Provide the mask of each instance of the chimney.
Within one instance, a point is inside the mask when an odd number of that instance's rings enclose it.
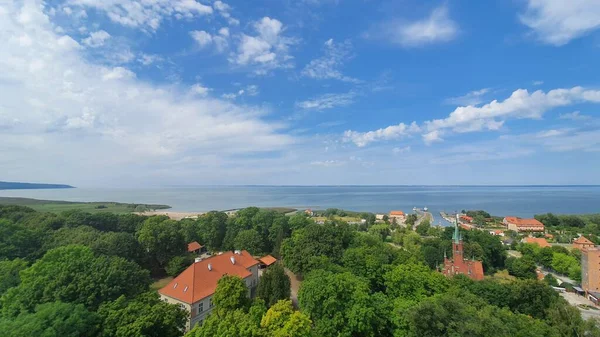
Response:
[[[235,265],[235,263],[236,261],[234,256],[232,256],[230,257],[231,263]]]
[[[202,259],[201,257],[196,257],[194,261],[196,263],[197,263],[203,260]]]
[[[209,263],[208,266],[208,270],[211,271],[212,271],[212,264]]]
[[[239,250],[235,250],[234,253],[238,255],[241,255],[241,251]]]

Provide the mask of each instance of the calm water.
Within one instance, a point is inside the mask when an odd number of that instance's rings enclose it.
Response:
[[[391,210],[411,211],[413,207],[428,207],[436,218],[436,223],[440,221],[439,212],[444,211],[450,212],[464,209],[483,209],[496,216],[513,215],[525,217],[544,212],[563,213],[600,213],[600,186],[394,186],[214,186],[210,187],[187,187],[132,189],[92,189],[86,188],[47,190],[8,190],[0,191],[0,196],[24,197],[54,200],[81,201],[114,201],[118,202],[166,204],[172,206],[174,211],[195,211],[222,210],[255,206],[265,207],[274,206],[321,209],[332,207],[351,210],[387,213]]]

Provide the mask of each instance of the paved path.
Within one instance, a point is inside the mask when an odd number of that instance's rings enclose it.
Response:
[[[595,318],[600,318],[600,308],[594,305],[592,301],[588,299],[583,296],[578,295],[574,293],[565,292],[559,294],[564,298],[572,305],[579,309],[584,319]],[[589,309],[585,307],[588,306],[597,309]]]
[[[301,284],[301,281],[299,281],[294,273],[289,270],[289,269],[285,268],[285,273],[290,277],[291,297],[292,302],[297,309],[298,305],[298,291]]]

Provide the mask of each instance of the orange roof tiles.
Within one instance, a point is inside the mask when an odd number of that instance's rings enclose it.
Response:
[[[580,236],[580,237],[574,240],[573,243],[576,244],[590,245],[594,245],[594,243],[590,240],[584,237],[585,236]]]
[[[219,279],[226,275],[232,275],[244,278],[251,276],[253,274],[247,269],[259,263],[246,251],[242,251],[238,254],[230,251],[195,263],[190,266],[159,291],[160,294],[165,295],[186,303],[192,304],[214,293]],[[231,260],[232,256],[235,260],[234,264]],[[211,268],[209,271],[209,263]]]
[[[392,216],[403,216],[406,214],[402,211],[391,211],[390,214]]]
[[[524,226],[525,227],[539,226],[543,227],[545,225],[536,219],[532,218],[528,219],[521,218],[509,216],[505,217],[505,218],[509,223],[513,223],[514,224],[518,227]]]
[[[551,246],[544,238],[540,238],[528,237],[524,239],[525,243],[533,244],[537,244],[538,245],[542,248],[547,247],[551,247]]]
[[[277,259],[270,255],[269,255],[262,257],[258,259],[261,263],[266,265],[269,266],[273,264],[277,261]]]
[[[192,252],[198,250],[202,248],[202,244],[201,246],[198,242],[195,241],[188,244],[188,252]]]

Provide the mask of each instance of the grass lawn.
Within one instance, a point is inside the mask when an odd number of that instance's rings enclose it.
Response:
[[[167,285],[167,284],[173,280],[173,277],[167,277],[157,280],[153,283],[150,286],[151,289],[156,291],[162,288]]]
[[[335,219],[344,221],[349,222],[360,222],[362,218],[358,217],[346,216],[342,217],[338,216],[334,216]],[[323,221],[328,220],[328,217],[313,217],[312,219],[316,221]]]
[[[91,213],[108,212],[121,214],[134,212],[135,211],[141,211],[159,209],[167,209],[171,207],[164,205],[154,205],[132,204],[109,202],[75,202],[59,201],[43,200],[24,198],[0,197],[0,205],[13,205],[26,206],[32,208],[36,211],[58,213],[71,210],[78,210]]]

